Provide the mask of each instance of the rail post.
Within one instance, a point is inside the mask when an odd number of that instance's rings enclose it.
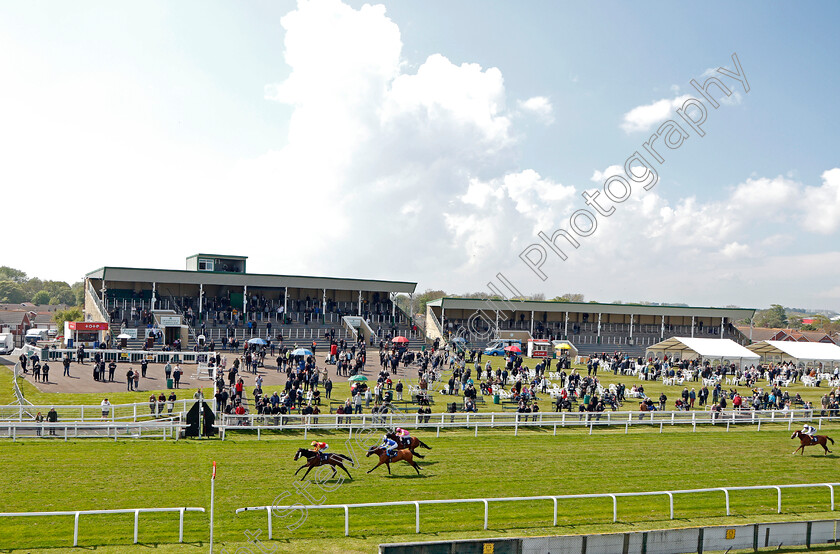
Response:
[[[484,514],[484,530],[488,530],[488,521],[489,509],[488,502],[485,498],[485,500],[482,500],[485,509]]]
[[[345,519],[345,536],[349,536],[349,507],[346,505],[344,505]]]
[[[134,513],[134,544],[138,544],[138,539],[139,517],[139,510],[135,510]]]
[[[729,494],[728,489],[724,488],[721,488],[725,495],[726,513],[727,516],[730,516],[730,507]]]
[[[268,513],[268,539],[271,540],[272,538],[272,506],[267,506],[266,509]]]
[[[617,497],[614,495],[610,495],[613,501],[613,522],[616,523],[617,521]]]
[[[420,534],[420,507],[419,502],[415,501],[414,503],[415,507],[416,530],[416,533]]]
[[[184,520],[184,515],[185,511],[184,507],[181,507],[179,511],[179,543],[183,543]]]
[[[74,531],[73,546],[76,547],[78,546],[78,530],[80,513],[77,511],[74,516]]]
[[[667,494],[669,498],[670,514],[670,519],[674,520],[674,511],[673,498],[673,494],[670,492],[665,493]]]
[[[831,511],[835,511],[834,494],[834,486],[831,484],[827,484],[825,485],[829,487],[830,491],[831,507]]]
[[[554,507],[553,518],[553,526],[557,526],[558,510],[558,502],[557,497],[552,497]]]
[[[782,509],[782,497],[781,488],[777,486],[774,487],[777,491],[778,495],[777,509],[777,513],[781,513]]]

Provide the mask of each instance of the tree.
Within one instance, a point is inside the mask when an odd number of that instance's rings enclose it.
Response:
[[[584,295],[580,293],[565,293],[564,295],[555,297],[551,300],[559,302],[584,302]]]
[[[436,290],[428,289],[415,298],[415,304],[417,312],[418,313],[426,314],[426,304],[430,301],[446,296],[446,292],[442,290]]]
[[[754,324],[759,327],[782,328],[788,326],[788,320],[787,315],[783,306],[774,303],[769,309],[757,311],[754,320]]]
[[[32,297],[31,302],[39,306],[49,304],[50,302],[50,294],[45,290],[41,290]]]
[[[80,281],[75,283],[71,286],[71,291],[74,297],[74,301],[66,304],[71,304],[75,306],[84,306],[85,300],[85,295],[84,282]]]
[[[6,266],[0,266],[0,280],[9,280],[18,283],[23,283],[27,281],[27,276],[25,272]]]
[[[53,317],[53,321],[57,324],[58,333],[61,334],[64,332],[64,321],[83,321],[84,317],[81,308],[76,307],[54,312]]]
[[[18,283],[12,280],[2,280],[0,283],[0,302],[7,303],[21,303],[25,301],[27,297],[23,287]]]

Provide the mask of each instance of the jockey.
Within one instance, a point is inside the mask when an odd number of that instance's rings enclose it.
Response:
[[[388,437],[387,435],[383,435],[383,441],[382,446],[384,446],[386,453],[390,458],[396,455],[398,446],[396,442]]]
[[[803,428],[802,433],[803,434],[810,436],[812,441],[814,440],[814,434],[816,433],[816,429],[812,426],[811,426],[806,423]]]
[[[398,427],[395,431],[396,436],[400,438],[405,444],[409,444],[411,439],[409,431]]]
[[[316,441],[312,441],[311,444],[313,452],[322,456],[324,455],[324,451],[328,449],[328,444],[323,442]]]

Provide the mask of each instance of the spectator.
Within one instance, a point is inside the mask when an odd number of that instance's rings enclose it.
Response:
[[[51,407],[47,415],[47,422],[52,424],[57,423],[58,419],[57,413],[54,407]],[[49,435],[56,435],[56,430],[54,426],[51,425]]]
[[[103,419],[108,419],[108,418],[110,414],[111,405],[107,397],[101,403],[102,420]]]

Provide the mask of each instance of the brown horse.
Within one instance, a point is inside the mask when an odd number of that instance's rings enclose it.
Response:
[[[420,470],[417,464],[413,460],[413,455],[410,450],[404,449],[398,450],[395,456],[391,457],[390,458],[385,448],[381,446],[374,446],[369,449],[367,456],[375,455],[379,455],[379,463],[366,473],[370,473],[383,464],[386,464],[388,469],[389,474],[391,474],[390,465],[391,462],[405,461],[415,469],[419,476]]]
[[[395,433],[388,433],[387,437],[395,441],[399,445],[411,451],[411,453],[421,459],[426,457],[414,451],[419,447],[422,447],[426,449],[431,449],[431,447],[426,444],[416,437],[410,437],[410,441],[407,445],[402,437],[398,437]]]
[[[835,442],[830,437],[821,435],[814,435],[812,441],[812,437],[797,430],[792,434],[791,439],[799,437],[800,441],[800,446],[792,453],[795,455],[797,451],[804,455],[804,449],[806,446],[819,445],[823,447],[825,456],[826,454],[833,452],[827,448],[827,441],[831,441],[832,445]]]
[[[294,475],[297,475],[298,472],[306,466],[307,470],[301,479],[302,482],[311,470],[316,467],[327,465],[332,466],[332,478],[337,472],[335,468],[338,467],[346,472],[349,478],[353,479],[349,472],[343,464],[344,461],[354,462],[351,458],[342,454],[336,454],[330,453],[323,455],[304,448],[299,448],[294,458],[295,461],[302,457],[306,458],[307,462],[296,471]]]

